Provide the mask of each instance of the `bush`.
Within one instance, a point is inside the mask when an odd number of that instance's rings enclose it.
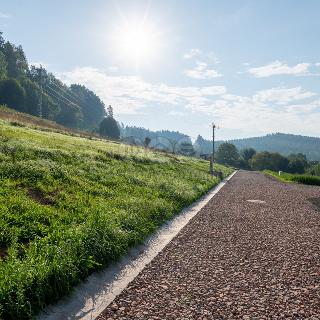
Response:
[[[319,177],[304,175],[294,175],[291,179],[292,181],[303,184],[310,185],[316,185],[320,186],[320,179]]]

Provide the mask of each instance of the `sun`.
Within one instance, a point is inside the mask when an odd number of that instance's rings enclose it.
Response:
[[[141,23],[135,22],[133,23],[127,23],[121,27],[116,30],[114,38],[115,42],[115,46],[118,54],[122,57],[128,62],[132,62],[139,65],[147,62],[154,58],[157,55],[160,45],[159,33],[158,33],[153,25],[145,22]]]

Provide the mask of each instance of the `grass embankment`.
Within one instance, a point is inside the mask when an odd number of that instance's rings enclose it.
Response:
[[[44,306],[55,301],[71,290],[73,286],[92,272],[124,254],[129,247],[141,241],[163,223],[202,195],[219,181],[208,174],[208,165],[206,161],[160,153],[136,147],[100,140],[91,140],[73,136],[12,125],[8,122],[0,120],[0,178],[1,182],[0,197],[0,319],[20,319],[31,318]],[[217,166],[226,177],[233,169]]]
[[[280,176],[277,172],[272,171],[268,170],[265,170],[264,172],[284,182],[292,182],[309,185],[316,185],[320,186],[320,177],[302,174],[293,174],[282,172]]]
[[[98,135],[91,132],[86,131],[82,131],[65,127],[53,121],[46,119],[41,118],[17,111],[13,109],[7,107],[3,105],[0,105],[0,119],[10,122],[13,126],[25,126],[43,131],[48,131],[53,132],[64,133],[70,135],[82,137],[86,137],[91,139],[100,137]]]

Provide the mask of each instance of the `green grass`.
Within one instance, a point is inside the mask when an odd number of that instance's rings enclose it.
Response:
[[[268,170],[263,171],[267,174],[271,175],[276,178],[284,182],[289,182],[293,183],[293,182],[302,184],[311,185],[316,185],[320,186],[320,177],[302,174],[293,174],[282,172],[280,176],[279,175],[277,172],[275,172]]]
[[[202,160],[177,156],[100,140],[93,140],[14,125],[0,119],[0,319],[29,319],[35,316],[39,310],[70,292],[75,285],[95,270],[101,268],[127,252],[128,248],[140,242],[167,220],[205,193],[219,181],[208,174],[208,162]],[[217,166],[225,176],[231,173],[233,169]]]

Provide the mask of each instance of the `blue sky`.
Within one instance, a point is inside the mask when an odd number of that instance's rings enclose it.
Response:
[[[319,40],[320,22],[320,2],[316,0],[299,1],[295,0],[208,1],[202,0],[123,1],[81,0],[56,1],[36,0],[0,0],[0,27],[6,39],[23,46],[30,63],[45,65],[47,69],[67,83],[80,83],[95,91],[105,103],[113,105],[117,119],[127,124],[159,129],[177,130],[195,137],[200,134],[207,138],[211,135],[209,125],[213,120],[220,127],[216,137],[223,139],[236,138],[261,135],[274,132],[283,132],[316,136],[320,136],[320,44]]]

